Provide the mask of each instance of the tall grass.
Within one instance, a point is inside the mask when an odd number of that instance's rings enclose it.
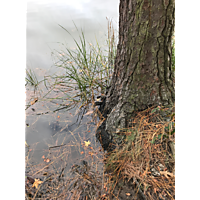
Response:
[[[81,102],[81,107],[87,105],[93,101],[95,96],[99,94],[104,94],[106,88],[109,84],[114,67],[114,62],[116,55],[116,42],[114,30],[111,22],[108,20],[108,29],[107,50],[100,46],[97,40],[95,45],[86,41],[85,36],[83,30],[79,31],[75,24],[74,24],[79,34],[79,41],[74,38],[70,33],[70,32],[60,25],[59,26],[63,29],[69,34],[70,34],[76,45],[76,50],[72,50],[68,47],[66,47],[61,51],[57,51],[53,52],[54,57],[55,61],[55,65],[59,68],[63,68],[66,74],[59,76],[57,75],[53,77],[56,81],[55,80],[55,85],[62,84],[62,85],[71,89],[72,89],[76,95],[70,96],[70,98],[77,102]],[[69,93],[67,97],[69,98]]]
[[[116,42],[116,33],[113,28],[112,22],[108,20],[108,31],[106,45],[102,47],[99,43],[97,39],[95,45],[86,41],[82,28],[80,32],[75,24],[74,25],[76,29],[79,34],[79,39],[77,40],[72,36],[70,32],[60,25],[59,26],[69,34],[72,38],[76,46],[75,50],[70,49],[70,47],[64,45],[64,50],[56,50],[52,52],[52,56],[54,60],[55,66],[62,70],[58,71],[64,71],[64,74],[60,75],[57,73],[51,76],[45,76],[42,81],[38,81],[36,76],[33,70],[26,69],[26,85],[30,85],[34,88],[34,92],[39,89],[39,84],[42,88],[41,84],[43,82],[47,90],[47,92],[40,97],[39,101],[56,101],[56,104],[59,105],[59,109],[65,109],[67,104],[67,111],[77,106],[86,110],[89,108],[89,105],[94,104],[95,97],[105,93],[106,88],[110,82],[114,67],[114,62],[116,55],[116,51],[117,47]],[[26,108],[26,110],[32,105],[30,101]],[[57,95],[54,95],[56,91]]]

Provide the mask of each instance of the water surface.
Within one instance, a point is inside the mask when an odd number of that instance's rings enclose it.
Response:
[[[55,0],[28,0],[27,5],[27,69],[33,69],[39,81],[43,79],[45,75],[52,74],[58,71],[53,62],[51,54],[54,50],[60,50],[62,47],[61,43],[65,43],[68,48],[75,49],[75,44],[71,36],[58,25],[59,24],[66,28],[77,41],[78,39],[78,33],[74,24],[75,23],[78,29],[84,31],[86,41],[95,43],[96,38],[100,45],[105,45],[107,29],[107,18],[112,19],[114,28],[117,30],[118,26],[118,12],[119,0],[94,0],[96,1],[88,0]],[[56,112],[51,112],[57,108],[56,101],[44,102],[40,101],[40,97],[44,96],[43,92],[34,94],[33,89],[27,86],[27,102],[37,96],[39,101],[26,110],[26,141],[29,147],[25,152],[29,152],[29,166],[43,162],[43,156],[53,159],[56,151],[61,152],[64,147],[70,152],[66,154],[69,168],[74,162],[79,162],[88,151],[83,145],[83,141],[90,141],[91,143],[90,147],[95,151],[99,148],[101,148],[95,137],[95,127],[92,121],[92,115],[85,116],[80,123],[76,123],[78,115],[75,109],[69,111],[63,110]],[[50,147],[63,144],[67,145],[62,147],[49,150]],[[37,114],[48,111],[50,112],[45,115],[39,115]],[[44,86],[42,89],[45,91]],[[55,96],[60,94],[56,93]],[[88,159],[92,160],[89,156]]]

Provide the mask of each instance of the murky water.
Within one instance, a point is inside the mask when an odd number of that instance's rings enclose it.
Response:
[[[78,33],[74,25],[74,22],[79,30],[83,29],[87,42],[93,42],[97,39],[100,45],[105,44],[107,29],[107,22],[106,17],[112,19],[114,28],[118,29],[118,12],[119,0],[94,0],[96,1],[88,0],[47,0],[28,0],[27,5],[27,69],[33,69],[39,80],[43,79],[45,75],[51,74],[57,72],[58,69],[54,67],[54,64],[50,53],[55,49],[59,51],[61,47],[59,43],[65,43],[71,49],[75,48],[75,44],[71,36],[58,25],[59,24],[68,30],[76,40],[78,38]],[[80,125],[78,126],[79,123],[75,123],[78,116],[75,109],[68,111],[64,110],[64,109],[57,112],[51,112],[58,107],[55,101],[45,102],[40,101],[40,96],[44,94],[34,94],[32,88],[27,88],[27,99],[38,97],[39,101],[26,110],[26,141],[29,146],[29,159],[30,163],[39,163],[43,162],[42,156],[52,159],[52,151],[56,152],[57,148],[51,149],[51,147],[62,145],[69,147],[67,157],[70,166],[73,162],[80,161],[86,151],[83,146],[83,141],[90,141],[91,143],[90,148],[94,150],[101,147],[96,141],[95,134],[95,127],[92,121],[92,115],[88,115],[83,118]],[[49,114],[40,115],[40,113],[49,111]],[[60,154],[63,146],[58,148]]]

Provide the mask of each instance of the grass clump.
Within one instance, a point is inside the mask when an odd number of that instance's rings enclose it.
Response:
[[[75,43],[76,47],[76,50],[71,49],[64,45],[63,50],[57,51],[52,52],[52,56],[54,60],[55,66],[63,73],[51,75],[46,75],[42,81],[38,81],[35,73],[31,70],[26,70],[27,77],[26,80],[27,84],[34,87],[34,94],[37,89],[40,83],[43,82],[45,87],[47,91],[44,95],[39,97],[39,102],[43,101],[48,102],[56,102],[57,105],[59,105],[59,110],[63,108],[69,110],[75,107],[82,108],[86,111],[89,106],[94,104],[95,98],[97,96],[104,94],[106,89],[110,82],[114,67],[114,62],[116,55],[116,49],[117,49],[115,32],[113,28],[112,22],[108,20],[108,36],[105,47],[100,46],[97,40],[95,45],[86,41],[85,36],[83,30],[79,31],[75,24],[74,24],[79,34],[79,40],[76,40],[70,33],[70,32],[60,25],[59,26],[63,29],[69,34],[70,34]],[[28,109],[32,105],[30,101],[26,108]]]
[[[113,73],[115,56],[116,56],[116,47],[115,36],[113,28],[111,22],[108,21],[108,37],[106,49],[102,49],[96,39],[96,46],[91,43],[87,43],[85,37],[84,32],[81,30],[78,41],[72,37],[76,45],[76,50],[72,50],[69,48],[65,47],[65,49],[61,51],[57,51],[53,53],[55,59],[55,63],[57,67],[64,69],[64,74],[60,76],[57,75],[53,77],[56,80],[55,85],[61,84],[66,87],[71,89],[74,91],[75,95],[68,97],[77,102],[81,103],[81,107],[85,106],[92,102],[96,95],[104,94],[107,86],[109,85],[112,73]],[[64,27],[60,25],[67,33],[71,35]],[[75,24],[75,26],[78,32],[78,29]]]

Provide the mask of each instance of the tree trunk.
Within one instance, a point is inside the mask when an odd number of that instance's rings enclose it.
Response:
[[[112,138],[116,138],[118,132],[123,128],[127,127],[129,119],[137,111],[146,109],[148,107],[155,105],[170,105],[174,104],[175,100],[174,73],[172,69],[172,37],[174,32],[175,20],[175,4],[174,0],[121,0],[119,8],[119,40],[117,48],[117,54],[115,62],[114,73],[112,77],[111,83],[106,95],[105,104],[104,108],[106,120],[103,125],[105,129],[106,133],[100,136],[102,140],[110,141]]]

